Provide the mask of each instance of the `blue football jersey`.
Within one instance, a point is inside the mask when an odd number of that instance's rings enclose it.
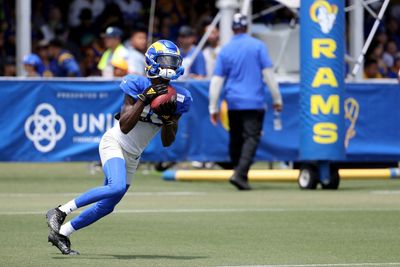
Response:
[[[132,97],[137,101],[137,95],[144,92],[145,89],[149,87],[151,83],[149,79],[143,76],[135,75],[131,74],[124,77],[120,85],[120,87],[124,93]],[[182,87],[175,85],[173,86],[177,93],[177,108],[175,114],[180,115],[188,111],[192,102],[192,97],[189,91]],[[150,107],[150,105],[146,106],[141,115],[142,121],[148,122],[159,125],[162,124],[161,117],[154,113],[154,112]]]

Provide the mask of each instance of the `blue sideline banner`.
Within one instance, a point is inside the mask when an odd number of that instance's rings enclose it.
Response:
[[[120,110],[123,100],[123,94],[119,87],[119,81],[95,82],[42,80],[14,81],[0,80],[0,141],[0,161],[86,161],[99,160],[98,151],[98,142],[105,131],[113,125],[113,114]],[[344,98],[345,135],[344,142],[346,148],[346,161],[371,161],[400,160],[400,112],[397,112],[400,101],[400,86],[396,84],[348,84]],[[211,161],[228,161],[228,130],[221,125],[215,127],[209,122],[208,107],[208,81],[193,81],[181,83],[192,93],[194,101],[190,111],[181,118],[176,142],[168,149],[162,147],[160,137],[156,136],[142,155],[143,161],[183,161],[188,160]],[[299,96],[300,86],[296,84],[280,84],[284,105],[282,116],[283,129],[279,131],[273,130],[272,112],[266,112],[262,137],[256,157],[257,160],[281,160],[296,161],[300,159],[300,131]],[[265,102],[270,106],[272,101],[269,94]]]
[[[304,160],[343,160],[345,155],[344,136],[344,111],[343,107],[344,85],[344,44],[345,40],[344,21],[344,0],[301,0],[301,46],[301,92],[300,96],[301,124],[300,158]]]

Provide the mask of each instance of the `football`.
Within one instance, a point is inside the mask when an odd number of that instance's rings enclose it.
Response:
[[[168,88],[167,86],[168,91],[166,94],[160,95],[153,100],[150,105],[152,110],[156,113],[159,114],[158,110],[159,106],[165,103],[176,100],[177,96],[176,91],[173,87],[169,85]],[[161,115],[166,115],[164,114],[160,114]]]

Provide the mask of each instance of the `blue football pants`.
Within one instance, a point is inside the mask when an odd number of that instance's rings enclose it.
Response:
[[[94,188],[84,193],[75,199],[76,206],[79,208],[94,203],[95,204],[86,209],[78,216],[71,220],[72,227],[76,230],[83,228],[95,222],[101,218],[111,213],[127,191],[129,186],[126,182],[126,173],[125,160],[121,158],[116,157],[107,160],[103,167],[105,178],[104,186]]]

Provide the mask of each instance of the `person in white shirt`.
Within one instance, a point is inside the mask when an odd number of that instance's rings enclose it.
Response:
[[[216,59],[221,49],[220,43],[219,40],[219,29],[215,27],[211,32],[207,40],[207,45],[203,50],[203,54],[205,59],[206,65],[206,78],[210,78],[212,77],[215,66]],[[205,30],[206,31],[212,26],[208,25]]]
[[[143,29],[139,29],[134,31],[133,31],[129,40],[128,53],[128,71],[130,74],[134,74],[145,75],[145,58],[144,54],[146,50],[147,42],[147,32]]]

